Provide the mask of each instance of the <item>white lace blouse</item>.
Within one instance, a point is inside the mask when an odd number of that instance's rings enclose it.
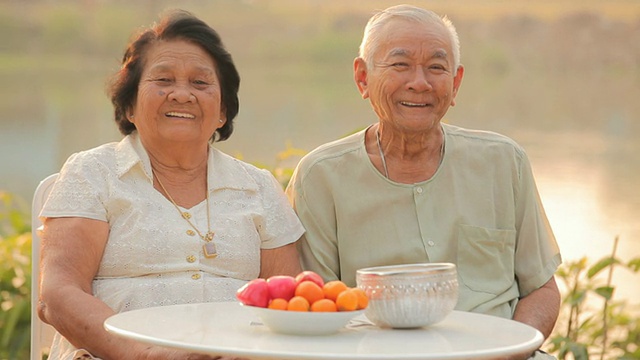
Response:
[[[109,237],[98,272],[93,282],[93,294],[117,312],[149,307],[187,303],[234,300],[236,290],[248,281],[260,275],[260,250],[276,248],[294,242],[303,234],[304,230],[277,181],[270,173],[238,160],[210,147],[208,163],[208,179],[211,207],[211,225],[218,256],[212,259],[204,257],[203,248],[204,242],[180,215],[172,203],[154,188],[150,161],[135,131],[118,143],[111,143],[72,155],[64,165],[40,216],[45,217],[82,217],[108,222],[110,226]],[[206,200],[187,211],[192,215],[191,222],[204,234],[207,230]],[[58,334],[49,359],[65,358],[70,346]]]

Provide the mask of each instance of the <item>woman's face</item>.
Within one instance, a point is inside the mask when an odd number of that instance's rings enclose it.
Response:
[[[130,121],[134,123],[145,146],[155,147],[179,143],[205,145],[217,129],[223,126],[226,119],[221,103],[221,85],[217,75],[215,62],[203,49],[192,43],[180,40],[160,41],[150,46],[144,57],[144,64],[136,101]]]
[[[423,131],[435,128],[450,106],[455,104],[454,100],[462,78],[462,68],[457,73],[454,68],[453,53],[449,36],[444,26],[432,25],[421,25],[411,21],[393,20],[386,24],[378,41],[378,48],[372,59],[373,67],[369,70],[363,60],[357,59],[355,65],[355,78],[363,97],[369,99],[380,120],[405,131]]]

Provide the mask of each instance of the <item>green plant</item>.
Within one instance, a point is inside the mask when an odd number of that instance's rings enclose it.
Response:
[[[307,154],[305,150],[293,147],[291,143],[287,142],[285,145],[285,149],[277,153],[275,164],[272,166],[257,162],[252,162],[254,166],[270,171],[278,181],[284,189],[286,188],[293,174],[296,165],[300,158]],[[242,155],[236,155],[237,158],[242,159]]]
[[[24,206],[13,196],[5,192],[0,191],[0,359],[25,359],[29,357],[30,335],[31,253],[31,236],[29,218]]]
[[[638,308],[630,305],[625,301],[615,301],[613,297],[615,289],[612,283],[613,270],[617,267],[636,273],[640,270],[640,256],[625,263],[616,257],[618,237],[614,241],[612,254],[599,260],[590,266],[587,258],[565,264],[557,271],[556,275],[566,289],[563,295],[560,316],[555,330],[550,339],[550,352],[556,354],[559,359],[574,359],[578,360],[597,359],[625,359],[640,359],[640,320],[638,316]],[[606,275],[604,280],[602,275]]]

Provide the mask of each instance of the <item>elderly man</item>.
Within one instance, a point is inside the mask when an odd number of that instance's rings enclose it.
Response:
[[[375,14],[366,25],[359,55],[354,62],[354,79],[363,99],[369,99],[378,120],[363,131],[319,147],[301,160],[287,189],[288,196],[307,231],[299,244],[304,268],[316,271],[326,279],[340,279],[354,287],[356,270],[365,267],[406,263],[451,262],[458,266],[460,292],[457,309],[511,318],[538,328],[546,338],[551,333],[559,311],[559,293],[553,275],[561,261],[559,250],[540,201],[529,161],[523,149],[510,138],[491,132],[469,130],[440,122],[450,107],[454,105],[464,72],[460,59],[459,41],[455,28],[449,20],[429,11],[401,4]]]

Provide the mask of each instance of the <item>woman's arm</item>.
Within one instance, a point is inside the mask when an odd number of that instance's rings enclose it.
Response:
[[[38,308],[40,318],[45,322],[50,324],[77,348],[82,348],[103,359],[212,359],[208,356],[190,355],[180,351],[147,345],[109,334],[103,327],[104,320],[115,312],[100,300],[92,295],[92,282],[98,270],[109,233],[109,227],[106,222],[82,218],[50,218],[45,221],[45,229],[42,244],[40,298]]]
[[[265,279],[274,275],[286,275],[295,276],[302,271],[296,246],[296,242],[273,249],[262,249],[261,254],[260,277]]]
[[[110,335],[103,329],[103,321],[115,312],[104,303],[92,295],[92,281],[97,272],[108,237],[109,227],[106,222],[82,218],[68,218],[46,218],[42,244],[41,267],[42,273],[40,297],[38,306],[39,316],[45,322],[50,324],[76,347],[86,349],[96,356],[107,358],[115,357],[125,359],[127,354],[134,344],[128,344],[123,340]]]

